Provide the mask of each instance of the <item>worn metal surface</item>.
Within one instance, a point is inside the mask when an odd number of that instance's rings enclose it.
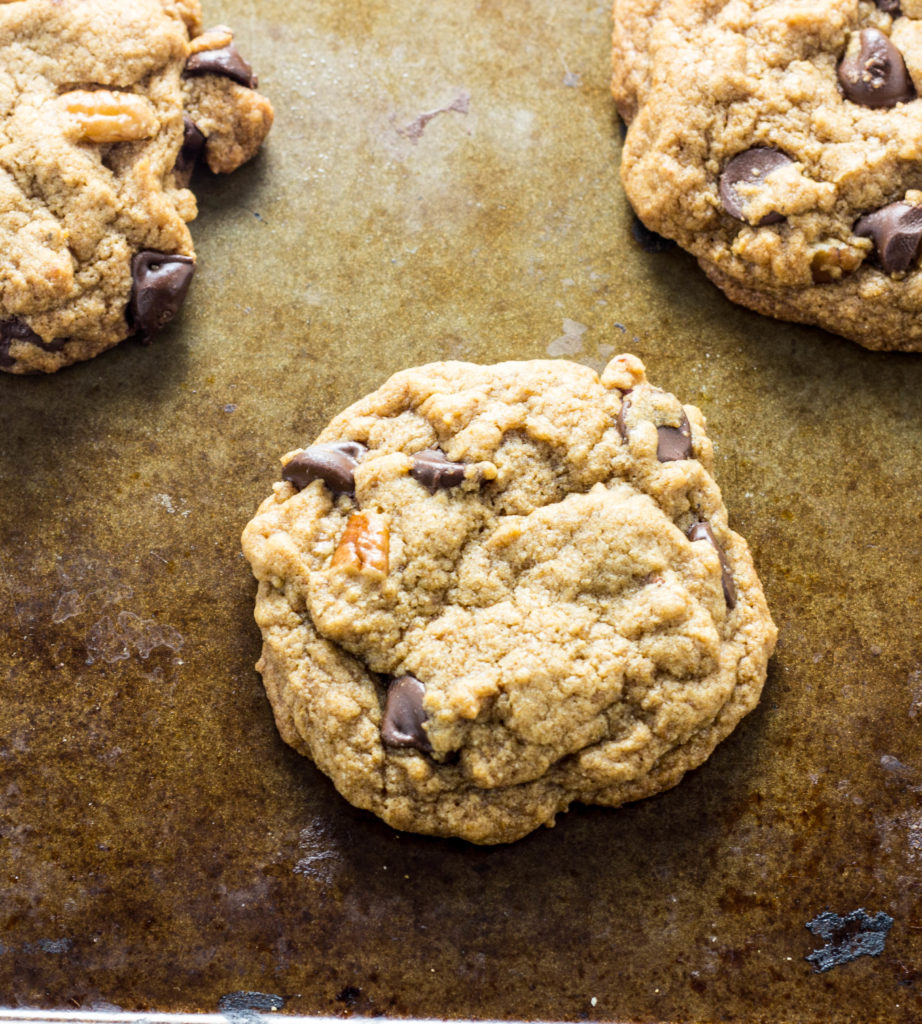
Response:
[[[863,1024],[919,1021],[922,1001],[922,658],[919,651],[919,587],[922,552],[922,357],[873,354],[818,331],[771,322],[729,305],[682,252],[648,253],[635,242],[616,173],[620,142],[608,94],[608,9],[597,0],[244,2],[212,0],[207,20],[233,24],[279,114],[264,155],[227,181],[199,180],[198,271],[182,320],[149,349],[132,343],[48,379],[0,377],[0,1005],[54,1008],[248,1012],[247,991],[279,997],[288,1013]],[[324,778],[279,741],[255,670],[260,641],[251,617],[254,588],[238,547],[239,532],[276,477],[278,455],[311,437],[331,415],[401,367],[444,357],[490,360],[565,354],[596,365],[623,348],[644,357],[652,379],[706,411],[732,523],[750,540],[782,636],[761,705],[705,765],[668,794],[618,810],[578,809],[514,846],[488,850],[397,833],[341,801]],[[860,907],[894,918],[884,951],[818,975],[804,958],[822,943],[804,925],[825,909],[844,915]]]

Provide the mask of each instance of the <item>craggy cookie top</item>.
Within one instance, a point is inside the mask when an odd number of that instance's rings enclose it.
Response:
[[[622,178],[631,203],[646,226],[673,239],[696,256],[707,274],[734,300],[782,318],[818,324],[873,348],[922,349],[922,272],[918,263],[922,226],[922,38],[921,0],[658,0],[614,0],[613,92],[620,112],[629,125],[623,153]]]
[[[283,737],[317,763],[351,802],[374,811],[395,827],[489,843],[519,838],[577,800],[614,805],[666,788],[700,762],[758,700],[776,634],[746,544],[731,529],[711,470],[712,452],[700,411],[649,385],[638,359],[621,355],[602,373],[560,360],[484,365],[441,363],[404,371],[335,418],[312,446],[285,455],[281,481],[244,532],[243,547],[259,583],[256,613],[265,640],[260,669]]]
[[[147,338],[178,312],[194,272],[194,251],[186,223],[196,215],[195,196],[185,187],[201,151],[213,170],[229,171],[254,154],[272,123],[271,105],[254,90],[255,78],[224,27],[203,33],[198,0],[17,0],[0,4],[0,369],[16,373],[50,371],[97,354],[134,332]]]

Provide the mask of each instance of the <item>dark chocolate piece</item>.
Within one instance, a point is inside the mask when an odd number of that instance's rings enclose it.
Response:
[[[183,120],[184,131],[182,145],[174,166],[174,173],[181,182],[187,183],[191,177],[199,160],[204,152],[206,137],[192,120],[185,114]]]
[[[688,531],[687,535],[690,541],[694,542],[701,541],[706,541],[712,545],[717,552],[722,572],[722,585],[727,607],[731,610],[735,607],[737,600],[736,590],[732,575],[732,571],[723,549],[716,539],[708,522],[703,520],[693,524]]]
[[[786,154],[777,149],[766,147],[756,147],[737,154],[728,161],[720,177],[719,186],[719,194],[723,207],[728,214],[738,220],[749,223],[744,211],[748,201],[745,195],[741,196],[737,190],[740,185],[761,185],[770,173],[792,162]],[[770,211],[754,226],[761,226],[782,221],[786,218],[776,211]]]
[[[300,491],[313,481],[320,478],[334,494],[354,493],[354,468],[368,450],[365,446],[355,440],[315,445],[298,453],[284,465],[282,473],[283,480],[290,482]]]
[[[866,28],[860,32],[857,46],[851,43],[838,68],[839,82],[847,99],[857,104],[872,108],[887,108],[915,97],[915,91],[901,54],[886,35],[874,28]]]
[[[459,485],[464,481],[466,468],[464,464],[449,461],[446,455],[440,449],[429,449],[416,453],[413,457],[413,461],[410,471],[410,475],[433,493],[440,489],[448,489]]]
[[[241,55],[232,41],[226,46],[215,49],[201,51],[190,56],[183,72],[190,76],[209,74],[215,74],[230,78],[243,86],[253,89],[257,88],[258,82],[251,65]]]
[[[0,366],[7,367],[14,365],[16,360],[9,355],[10,344],[14,341],[24,340],[33,344],[41,345],[41,338],[19,318],[14,318],[0,322]]]
[[[644,251],[655,254],[671,250],[678,244],[673,240],[657,233],[646,227],[637,215],[632,214],[631,234]]]
[[[176,254],[167,254],[145,249],[132,258],[131,269],[133,284],[128,310],[129,319],[135,330],[146,341],[154,333],[170,322],[182,306],[195,270],[195,263],[192,257]]]
[[[663,425],[657,427],[658,440],[657,451],[657,457],[660,462],[674,461],[692,457],[691,427],[683,410],[681,421],[678,427]],[[630,394],[632,389],[624,392],[622,399],[622,404],[616,420],[616,426],[624,442],[628,439],[628,431],[625,419],[626,414],[631,405]]]
[[[57,338],[47,343],[23,321],[17,317],[4,321],[0,322],[0,367],[9,367],[14,365],[16,361],[9,353],[10,347],[13,341],[25,341],[42,349],[49,352],[54,352],[62,350],[67,342],[68,338]]]
[[[424,724],[427,718],[423,705],[425,690],[424,684],[413,676],[408,674],[392,680],[387,692],[381,730],[381,738],[385,745],[395,747],[412,747],[426,753],[431,752],[432,748],[424,729]]]
[[[687,459],[692,457],[692,441],[690,424],[683,410],[680,427],[662,426],[657,427],[658,437],[657,456],[660,463]]]
[[[895,273],[907,271],[916,257],[922,237],[922,206],[914,206],[901,201],[887,205],[860,218],[856,223],[854,229],[855,234],[872,240],[874,244],[874,257],[886,273]]]

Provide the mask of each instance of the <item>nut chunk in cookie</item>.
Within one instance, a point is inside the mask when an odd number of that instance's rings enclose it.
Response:
[[[892,0],[822,0],[741,0],[703,4],[694,0],[614,0],[612,93],[627,126],[620,170],[625,192],[643,225],[685,247],[731,300],[777,318],[818,325],[873,349],[922,350],[922,4]]]
[[[0,370],[15,373],[50,372],[97,355],[132,334],[147,342],[179,313],[195,271],[195,253],[187,223],[196,216],[196,199],[187,186],[200,156],[213,171],[229,172],[254,155],[272,124],[272,107],[256,90],[255,75],[235,47],[229,28],[202,32],[199,0],[25,0],[0,4],[0,262]]]
[[[648,383],[641,361],[627,355],[616,357],[602,373],[565,361],[508,362],[489,367],[450,361],[403,371],[334,418],[315,441],[282,457],[281,479],[243,532],[243,550],[259,583],[255,614],[264,639],[259,667],[282,737],[329,775],[342,795],[400,829],[490,843],[512,841],[553,820],[574,801],[615,806],[670,787],[704,759],[758,701],[776,634],[747,545],[731,528],[712,472],[712,451],[701,412]]]

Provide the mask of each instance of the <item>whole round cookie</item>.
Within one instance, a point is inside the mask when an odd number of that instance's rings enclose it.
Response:
[[[922,273],[919,263],[922,217],[922,35],[921,0],[774,0],[739,0],[703,3],[693,0],[614,0],[613,94],[628,128],[622,156],[622,179],[629,200],[643,223],[691,252],[711,279],[734,301],[779,318],[819,325],[874,349],[922,350]]]
[[[401,829],[495,844],[521,837],[576,801],[614,806],[661,791],[701,762],[758,701],[776,635],[746,543],[727,525],[727,514],[711,474],[712,450],[700,411],[649,385],[639,359],[616,357],[602,374],[566,361],[507,362],[489,367],[450,361],[406,370],[337,416],[311,446],[284,455],[281,480],[243,532],[243,549],[259,582],[255,616],[264,636],[260,669],[282,738],[319,765],[347,799]]]
[[[15,373],[51,372],[104,351],[133,333],[146,341],[175,316],[184,301],[196,264],[187,222],[196,216],[196,199],[187,186],[197,159],[203,158],[213,171],[230,171],[255,153],[272,124],[272,105],[255,91],[256,79],[234,45],[232,31],[222,26],[203,33],[198,0],[19,0],[0,4],[0,370]]]

